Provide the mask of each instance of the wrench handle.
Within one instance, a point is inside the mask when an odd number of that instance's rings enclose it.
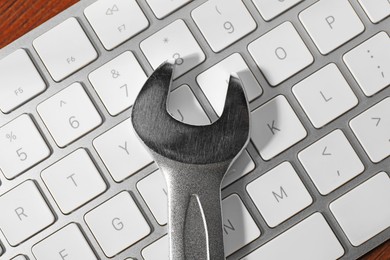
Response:
[[[170,248],[170,260],[197,260],[201,259],[210,260],[225,260],[224,252],[223,237],[220,187],[223,176],[226,171],[228,165],[222,164],[212,166],[208,165],[190,165],[176,163],[175,167],[164,167],[159,164],[167,182],[168,192],[168,229]]]

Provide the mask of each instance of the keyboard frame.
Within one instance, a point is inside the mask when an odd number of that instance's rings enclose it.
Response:
[[[123,190],[129,190],[153,230],[152,234],[111,259],[122,260],[129,256],[142,259],[141,253],[142,249],[165,234],[168,227],[159,225],[136,188],[137,182],[158,168],[153,164],[149,165],[136,174],[119,184],[113,180],[93,146],[92,141],[97,137],[129,117],[131,108],[114,117],[109,114],[88,79],[88,74],[127,50],[131,49],[148,76],[153,70],[139,46],[141,41],[179,18],[184,20],[206,55],[207,60],[174,81],[175,88],[185,83],[190,86],[212,120],[216,120],[216,115],[196,82],[195,77],[208,68],[235,52],[240,53],[263,89],[263,94],[249,105],[252,111],[281,93],[286,97],[308,132],[308,136],[291,148],[269,161],[263,161],[251,142],[247,149],[256,165],[256,169],[221,191],[224,198],[234,193],[238,193],[262,232],[261,237],[234,253],[226,259],[239,259],[315,212],[321,212],[344,247],[345,253],[341,259],[356,259],[390,238],[390,227],[357,248],[352,246],[329,210],[329,203],[379,172],[384,170],[390,177],[390,156],[376,164],[371,162],[348,125],[349,120],[390,95],[390,86],[371,97],[366,97],[342,60],[341,56],[381,30],[390,34],[390,16],[378,24],[372,24],[357,0],[348,0],[366,27],[364,32],[326,56],[321,55],[298,18],[298,13],[318,0],[305,0],[269,22],[265,22],[251,0],[242,0],[258,25],[256,30],[232,45],[218,53],[214,53],[192,19],[190,12],[206,0],[199,0],[191,2],[172,14],[161,20],[157,19],[150,8],[144,0],[137,0],[149,21],[150,25],[147,29],[111,51],[105,50],[83,13],[84,9],[97,0],[82,0],[4,48],[0,50],[0,59],[20,48],[24,48],[27,52],[48,86],[45,92],[8,114],[0,113],[0,127],[24,113],[32,115],[44,138],[53,152],[49,158],[11,181],[0,175],[0,195],[28,179],[34,179],[39,186],[56,217],[55,223],[15,248],[8,246],[4,236],[0,231],[0,240],[6,251],[0,258],[8,259],[22,252],[32,259],[31,247],[35,244],[71,222],[78,223],[96,254],[102,259],[106,257],[84,221],[84,214]],[[42,180],[40,174],[42,170],[74,151],[80,147],[86,148],[96,164],[108,186],[106,192],[79,209],[68,215],[63,215]],[[308,207],[275,228],[269,228],[246,192],[246,184],[284,161],[290,161],[315,201]],[[297,153],[337,128],[342,129],[366,168],[364,172],[326,196],[320,194],[297,158]],[[37,112],[36,107],[40,103],[73,83],[80,81],[105,122],[98,128],[77,141],[62,149],[57,146]],[[360,102],[354,108],[320,129],[315,129],[291,91],[292,86],[330,62],[335,62]],[[270,86],[251,57],[247,48],[248,44],[286,20],[291,21],[315,59],[313,64],[275,87]],[[32,45],[32,40],[65,20],[71,16],[77,18],[99,55],[97,60],[58,83],[53,80]]]

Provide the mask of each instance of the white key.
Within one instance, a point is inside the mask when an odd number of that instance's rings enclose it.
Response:
[[[390,85],[390,52],[388,51],[390,47],[390,38],[386,32],[380,32],[371,38],[344,55],[344,60],[349,69],[363,91],[367,96],[371,96]]]
[[[145,29],[149,26],[149,22],[135,0],[99,0],[89,6],[84,10],[84,14],[98,36],[104,46],[107,50],[111,50]]]
[[[58,82],[82,68],[97,58],[98,55],[82,28],[76,19],[72,17],[63,22],[34,40],[33,45],[54,80]]]
[[[133,105],[134,101],[147,78],[145,73],[139,64],[132,52],[127,51],[122,54],[91,73],[89,75],[89,79],[110,114],[114,116],[117,115],[126,109]]]
[[[279,95],[262,106],[252,112],[251,137],[256,147],[263,159],[269,160],[282,152],[306,137],[307,133],[305,129],[285,97],[281,95]]]
[[[48,157],[50,154],[50,150],[33,122],[29,116],[24,114],[0,128],[0,172],[2,172],[7,179],[12,179]]]
[[[364,166],[342,131],[338,129],[325,136],[299,153],[298,157],[307,172],[321,194],[326,195],[348,181],[364,171]]]
[[[29,181],[24,182],[10,191],[0,196],[0,206],[1,210],[0,219],[0,228],[8,241],[14,247],[42,230],[53,223],[56,220],[51,211],[34,182],[29,180]]]
[[[248,184],[246,188],[249,194],[252,199],[267,223],[271,227],[275,227],[311,204],[313,200],[292,166],[289,162],[284,162]]]
[[[0,61],[0,110],[5,113],[9,113],[14,109],[23,104],[46,89],[46,83],[45,83],[25,50],[19,49],[1,60]]]
[[[23,255],[19,255],[15,257],[10,260],[27,260],[29,259],[25,256]],[[1,254],[1,248],[0,250],[0,256]]]
[[[241,248],[254,240],[260,236],[260,231],[253,219],[237,194],[233,194],[222,200],[223,229],[225,252],[226,257],[230,255]]]
[[[314,61],[313,57],[293,25],[289,22],[285,22],[249,44],[248,49],[260,69],[268,81],[273,86],[275,86],[292,76],[309,65]]]
[[[283,1],[265,0],[252,0],[262,16],[266,21],[270,21],[271,20],[282,13],[288,10],[297,4],[303,1],[304,0],[290,0],[286,1],[282,0]]]
[[[88,202],[106,190],[106,185],[88,154],[84,149],[79,149],[42,171],[41,176],[62,212],[67,214]]]
[[[350,241],[354,246],[358,246],[384,230],[390,227],[390,209],[389,205],[390,195],[390,178],[385,172],[381,172],[347,193],[330,204],[330,209],[338,222]]]
[[[323,1],[323,0],[315,3],[300,13],[299,18],[319,50],[324,55],[329,53],[351,39],[364,31],[364,26],[352,7],[348,0],[329,0]]]
[[[163,225],[167,224],[168,212],[167,205],[166,207],[167,201],[167,187],[166,182],[163,175],[159,169],[141,180],[137,184],[137,188],[143,198],[154,216],[159,224]]]
[[[385,18],[390,15],[390,1],[388,0],[375,0],[377,1],[369,0],[358,0],[361,5],[368,16],[373,23],[377,23],[384,19]]]
[[[337,259],[344,254],[344,250],[326,221],[320,213],[315,213],[299,223],[261,247],[257,249],[242,259],[243,260],[256,260],[263,259],[272,260],[289,259],[312,260],[312,259],[321,260]]]
[[[58,146],[60,147],[64,147],[91,131],[102,123],[102,119],[80,83],[76,82],[38,105],[37,110]]]
[[[84,218],[87,224],[103,250],[106,256],[110,257],[114,256],[148,235],[151,231],[151,229],[134,201],[128,192],[124,191],[117,195],[91,211],[86,214]]]
[[[316,128],[320,128],[332,121],[358,104],[358,100],[343,76],[335,64],[331,63],[308,77],[294,86],[292,90],[294,94],[305,111],[311,121]]]
[[[148,38],[141,42],[140,47],[147,58],[153,69],[155,69],[167,60],[175,59],[176,66],[174,74],[174,79],[180,76],[196,66],[205,60],[205,55],[192,34],[186,25],[183,20],[179,19],[170,24]]]
[[[146,247],[141,251],[142,257],[146,260],[157,260],[155,259],[162,260],[169,260],[169,245],[168,236],[166,235],[161,238]]]
[[[257,26],[251,15],[241,0],[232,0],[228,1],[220,0],[209,0],[192,11],[192,17],[214,52],[219,52],[251,32],[256,29]]]
[[[161,19],[165,17],[178,9],[184,5],[192,1],[193,0],[146,0],[146,1],[151,8],[158,19]]]
[[[224,107],[229,79],[232,73],[239,77],[246,91],[249,103],[262,94],[262,89],[250,70],[242,57],[239,53],[235,53],[198,75],[196,79],[199,85],[216,112],[220,116],[222,113]]]
[[[73,223],[71,223],[45,239],[37,244],[33,246],[32,251],[34,255],[37,260],[49,260],[58,259],[77,260],[81,259],[86,260],[93,260],[97,259],[90,247],[84,236],[77,225]]]
[[[120,182],[132,175],[153,162],[153,160],[146,149],[141,143],[135,134],[130,118],[126,120],[95,139],[93,145],[113,178],[116,182]]]
[[[390,113],[389,115],[390,107],[390,97],[388,97],[367,110],[362,113],[350,121],[350,126],[361,144],[368,155],[372,161],[376,163],[381,161],[390,155]]]
[[[188,85],[183,85],[170,93],[168,103],[168,110],[172,115],[172,116],[181,121],[188,124],[197,125],[207,125],[211,123],[210,119],[208,117],[197,99]]]
[[[254,170],[255,166],[255,164],[252,159],[251,157],[245,149],[241,154],[234,162],[231,166],[228,172],[226,173],[222,182],[222,188],[224,188],[239,179],[246,175],[250,172]]]

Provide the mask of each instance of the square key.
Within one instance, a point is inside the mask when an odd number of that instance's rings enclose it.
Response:
[[[149,26],[149,22],[139,6],[135,0],[98,0],[85,9],[84,14],[106,49],[111,50],[127,40],[141,32]]]
[[[22,49],[19,49],[1,60],[0,61],[0,110],[5,113],[8,113],[17,107],[23,104],[46,89],[46,84],[40,75],[26,51]]]
[[[291,22],[285,22],[249,44],[248,49],[258,66],[268,81],[272,86],[276,86],[308,66],[315,60]]]
[[[99,56],[76,18],[72,17],[63,22],[40,36],[33,41],[33,45],[53,79],[57,82],[62,80],[90,63]]]
[[[153,69],[155,69],[167,60],[175,60],[176,68],[175,66],[174,78],[177,78],[198,65],[205,60],[205,55],[184,21],[180,19],[170,24],[141,42],[140,47]]]

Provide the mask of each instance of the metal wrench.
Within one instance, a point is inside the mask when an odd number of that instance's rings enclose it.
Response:
[[[248,143],[249,135],[249,111],[247,99],[238,78],[230,77],[224,110],[220,118],[214,124],[203,126],[194,126],[183,123],[173,118],[167,111],[167,102],[173,75],[174,65],[166,61],[150,76],[141,90],[134,104],[132,112],[132,121],[135,132],[149,150],[164,176],[168,186],[168,231],[170,248],[169,252],[171,260],[216,260],[225,259],[224,254],[220,189],[222,180],[230,165]]]

